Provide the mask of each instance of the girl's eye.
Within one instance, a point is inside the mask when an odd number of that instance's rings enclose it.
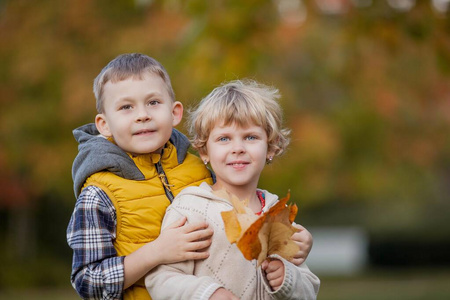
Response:
[[[251,135],[249,137],[248,135],[246,139],[252,141],[257,139],[257,136]]]
[[[219,136],[218,141],[223,142],[227,141],[230,139],[227,137],[220,137]]]

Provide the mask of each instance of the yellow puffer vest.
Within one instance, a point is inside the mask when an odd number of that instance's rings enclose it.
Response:
[[[162,155],[155,154],[132,157],[135,163],[145,177],[144,181],[128,180],[106,171],[94,174],[87,179],[84,186],[93,185],[102,189],[110,198],[116,210],[117,218],[116,238],[114,242],[114,246],[119,256],[125,256],[135,251],[143,245],[156,239],[159,234],[162,221],[167,207],[170,203],[166,194],[166,190],[175,196],[185,187],[199,184],[204,181],[212,185],[211,174],[198,157],[189,153],[182,164],[178,164],[176,148],[169,142]],[[143,278],[134,285],[124,291],[124,299],[131,300],[151,299],[146,289]],[[158,175],[157,165],[160,169]]]

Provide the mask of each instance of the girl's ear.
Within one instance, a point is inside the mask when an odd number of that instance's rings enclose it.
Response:
[[[173,105],[172,111],[173,119],[172,126],[174,127],[178,125],[181,122],[183,114],[183,106],[181,102],[177,101],[175,101]]]
[[[272,163],[272,161],[275,155],[275,150],[271,150],[267,152],[266,159],[266,163],[268,164]]]
[[[97,114],[95,118],[95,124],[97,128],[97,129],[103,136],[107,137],[111,137],[112,135],[107,122],[104,114]]]
[[[207,163],[209,163],[209,156],[203,151],[199,151],[199,155],[202,160],[206,166]]]

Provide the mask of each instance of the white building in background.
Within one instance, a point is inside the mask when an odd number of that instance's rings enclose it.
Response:
[[[369,239],[367,234],[363,229],[356,227],[326,227],[322,228],[307,228],[312,233],[314,241],[312,250],[307,259],[307,264],[311,271],[318,275],[352,275],[357,274],[365,270],[368,265],[368,261],[369,253],[368,254]]]

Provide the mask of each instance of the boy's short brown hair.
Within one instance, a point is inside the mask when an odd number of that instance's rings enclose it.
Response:
[[[146,55],[138,53],[131,53],[129,54],[123,54],[118,56],[106,65],[94,80],[93,89],[96,100],[96,106],[98,114],[103,113],[104,105],[103,93],[104,91],[104,86],[108,81],[115,82],[125,80],[131,77],[133,78],[142,79],[142,77],[146,72],[160,76],[165,83],[166,84],[169,95],[174,102],[175,100],[175,95],[171,83],[170,78],[165,68],[156,60]]]

